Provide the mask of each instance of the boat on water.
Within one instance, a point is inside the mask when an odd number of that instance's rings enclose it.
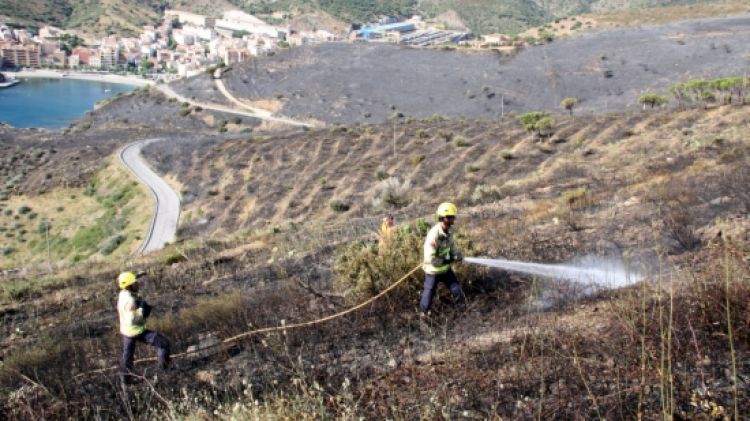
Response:
[[[20,80],[18,80],[11,76],[5,76],[4,74],[0,73],[0,88],[5,88],[10,87],[18,83],[20,83]]]

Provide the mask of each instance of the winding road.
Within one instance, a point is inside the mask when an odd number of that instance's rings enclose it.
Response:
[[[158,138],[138,141],[128,144],[121,149],[119,155],[121,162],[144,184],[150,189],[154,198],[154,210],[150,226],[143,243],[136,253],[139,254],[163,248],[165,244],[175,240],[180,211],[180,199],[178,194],[161,178],[151,169],[140,153],[142,148],[151,143],[164,140]]]
[[[142,148],[151,143],[164,140],[159,138],[136,141],[123,147],[119,154],[121,162],[145,185],[150,189],[154,198],[154,211],[150,226],[143,243],[135,254],[140,254],[161,249],[166,244],[175,240],[180,211],[180,199],[178,194],[161,178],[151,169],[140,153]],[[271,112],[246,105],[240,101],[227,91],[223,84],[217,81],[217,85],[220,90],[230,101],[248,110],[244,111],[217,104],[194,101],[179,94],[167,85],[159,85],[155,87],[168,97],[174,97],[179,101],[211,110],[240,115],[293,126],[313,127],[312,124],[282,117],[273,116]]]

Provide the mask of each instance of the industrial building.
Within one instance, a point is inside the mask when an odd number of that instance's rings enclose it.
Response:
[[[416,24],[412,22],[399,22],[383,25],[371,26],[360,29],[357,33],[358,36],[367,40],[378,39],[392,37],[397,34],[400,35],[406,33],[416,31]]]

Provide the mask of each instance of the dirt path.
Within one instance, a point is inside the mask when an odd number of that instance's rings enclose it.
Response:
[[[199,106],[205,109],[255,118],[271,122],[294,126],[311,127],[314,125],[297,120],[281,117],[276,117],[267,111],[253,108],[243,104],[234,97],[227,97],[230,101],[235,102],[247,109],[251,109],[253,111],[243,111],[233,108],[221,105],[205,102],[196,101],[183,96],[174,91],[169,85],[157,85],[157,89],[168,97],[174,98],[181,102],[185,102],[194,106]]]

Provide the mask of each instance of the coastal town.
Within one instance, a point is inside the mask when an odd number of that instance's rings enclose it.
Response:
[[[0,69],[36,69],[41,68],[98,72],[137,74],[149,79],[166,81],[195,75],[220,62],[226,65],[247,61],[252,57],[272,54],[279,49],[325,42],[384,42],[416,47],[426,47],[465,42],[470,38],[470,33],[435,28],[427,24],[418,16],[402,21],[389,17],[383,17],[378,22],[364,26],[354,25],[348,32],[334,33],[322,29],[304,31],[285,26],[272,25],[257,17],[238,10],[226,11],[218,18],[176,10],[165,10],[161,24],[144,26],[138,37],[107,36],[97,39],[83,39],[74,31],[67,31],[51,26],[43,26],[35,33],[26,28],[0,22]]]

